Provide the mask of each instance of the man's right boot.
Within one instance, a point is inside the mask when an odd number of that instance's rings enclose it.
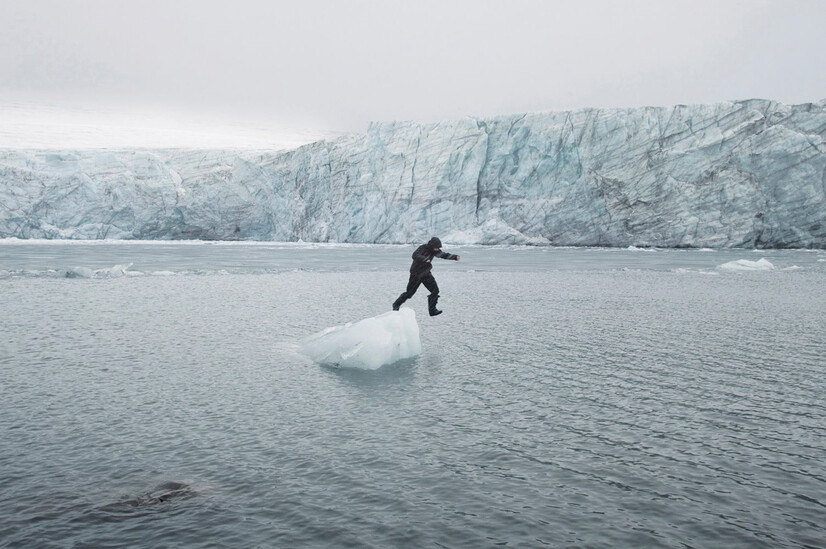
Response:
[[[429,316],[437,316],[443,312],[440,310],[436,309],[436,306],[439,296],[438,294],[431,294],[428,296]]]
[[[406,293],[402,293],[393,304],[391,308],[395,311],[398,311],[400,307],[406,300]]]

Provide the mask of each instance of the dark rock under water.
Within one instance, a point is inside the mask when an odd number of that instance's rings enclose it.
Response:
[[[153,508],[165,504],[193,498],[198,496],[198,492],[190,485],[185,483],[174,481],[167,481],[156,486],[147,492],[142,493],[136,496],[127,496],[117,502],[105,505],[100,508],[100,511],[111,513],[128,513]]]

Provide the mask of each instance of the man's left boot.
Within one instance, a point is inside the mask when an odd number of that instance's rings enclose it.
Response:
[[[392,307],[393,311],[398,311],[401,305],[402,304],[407,300],[406,293],[402,293],[394,303],[393,303]]]
[[[431,294],[428,296],[429,316],[437,316],[443,312],[440,310],[436,309],[436,306],[439,296],[438,294]]]

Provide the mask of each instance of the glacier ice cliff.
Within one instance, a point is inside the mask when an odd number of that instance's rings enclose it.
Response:
[[[209,150],[88,150],[68,151],[0,150],[0,237],[94,239],[197,239],[401,243],[422,241],[435,234],[450,243],[689,247],[826,247],[826,102],[792,105],[757,99],[708,105],[527,114],[426,124],[409,122],[373,123],[365,133],[311,144],[291,151]]]

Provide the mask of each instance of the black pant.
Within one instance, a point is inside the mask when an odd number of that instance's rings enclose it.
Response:
[[[439,289],[435,279],[430,272],[423,275],[411,274],[405,293],[403,295],[405,300],[410,299],[416,292],[420,285],[423,285],[430,291],[431,295],[438,296],[439,292]]]

